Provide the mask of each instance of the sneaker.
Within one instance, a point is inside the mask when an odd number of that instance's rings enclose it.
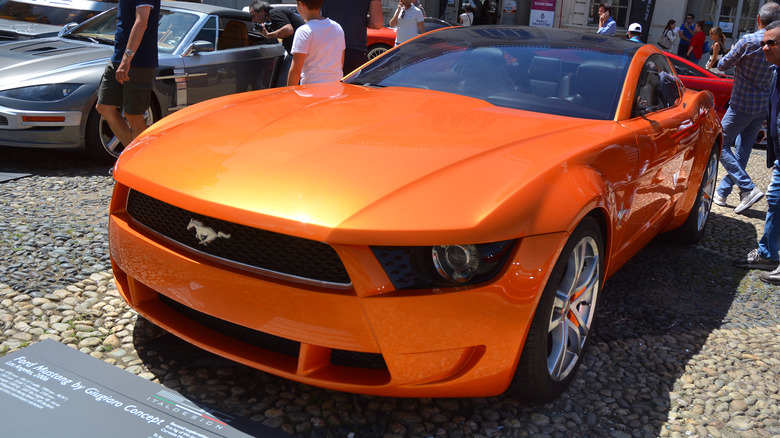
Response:
[[[754,187],[753,191],[747,192],[740,192],[740,202],[736,208],[734,209],[735,213],[740,213],[748,208],[761,198],[764,194],[758,187]]]
[[[715,192],[713,196],[713,203],[720,206],[727,206],[726,199],[726,198],[720,195],[716,192]]]
[[[780,263],[778,260],[771,260],[764,258],[759,254],[758,249],[755,249],[748,253],[746,257],[734,260],[733,263],[737,267],[753,269],[770,270],[777,268]]]
[[[774,285],[780,285],[780,265],[777,268],[770,272],[761,272],[759,275],[760,280],[766,283]]]

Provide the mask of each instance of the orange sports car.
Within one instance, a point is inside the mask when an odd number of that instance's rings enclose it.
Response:
[[[531,400],[551,400],[564,391],[581,363],[604,281],[659,233],[674,232],[680,241],[695,242],[703,236],[710,209],[721,145],[721,130],[710,93],[684,90],[664,54],[653,47],[571,30],[495,26],[440,29],[416,38],[375,59],[340,82],[264,90],[214,99],[174,113],[149,128],[118,158],[113,174],[117,182],[110,208],[110,249],[116,281],[122,295],[142,316],[195,345],[244,364],[300,382],[345,391],[391,396],[430,397],[487,396],[508,391]]]

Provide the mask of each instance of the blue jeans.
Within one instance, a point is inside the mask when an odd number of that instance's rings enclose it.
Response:
[[[747,114],[735,111],[730,106],[722,119],[723,133],[723,145],[720,162],[728,173],[722,180],[717,190],[718,194],[725,198],[730,194],[732,187],[736,184],[741,192],[750,192],[755,186],[745,169],[754,144],[766,116],[763,112],[756,114]]]
[[[780,214],[776,211],[780,197],[780,160],[774,162],[774,166],[772,170],[772,178],[766,193],[766,199],[768,204],[768,208],[765,221],[764,233],[759,242],[759,254],[763,257],[772,260],[777,260],[780,249]]]

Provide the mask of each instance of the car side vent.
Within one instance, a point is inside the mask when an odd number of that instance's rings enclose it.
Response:
[[[127,203],[127,212],[133,220],[152,231],[192,250],[226,264],[256,271],[289,280],[325,287],[347,288],[351,286],[351,281],[342,262],[334,249],[325,243],[255,228],[210,217],[188,211],[153,198],[131,189]]]

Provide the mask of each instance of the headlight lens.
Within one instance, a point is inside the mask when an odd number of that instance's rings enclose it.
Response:
[[[371,246],[372,250],[397,290],[473,285],[489,281],[499,272],[508,258],[516,240],[505,241],[483,244],[447,245],[416,247]]]
[[[83,84],[47,84],[45,85],[31,86],[0,91],[0,97],[15,99],[20,100],[37,102],[50,101],[56,101],[64,99],[76,91]]]

